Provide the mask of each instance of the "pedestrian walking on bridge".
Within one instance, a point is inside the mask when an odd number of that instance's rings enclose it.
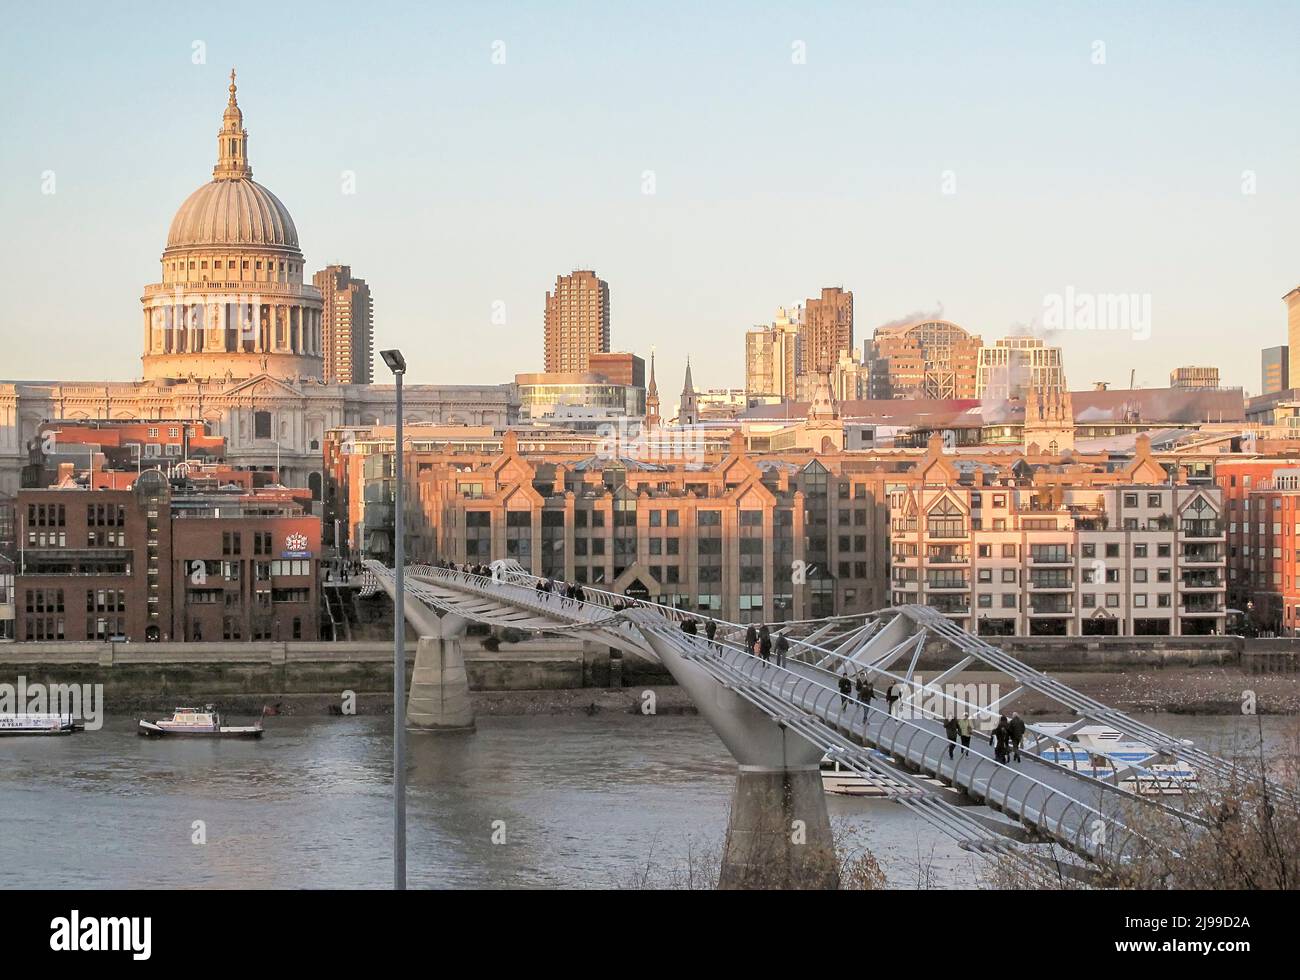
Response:
[[[1025,733],[1025,724],[1018,712],[1014,712],[1009,722],[1009,740],[1010,748],[1014,755],[1014,762],[1021,762],[1020,750]]]
[[[886,693],[887,709],[888,713],[892,715],[894,703],[901,699],[901,694],[898,683],[894,683],[889,686]]]
[[[995,747],[995,761],[1005,764],[1008,760],[1008,748],[1010,737],[1009,722],[1005,715],[1000,715],[999,721],[990,736],[990,744]]]
[[[789,643],[783,631],[777,637],[775,643],[776,663],[779,668],[784,668],[786,656],[789,648]]]
[[[846,706],[848,697],[852,690],[852,684],[846,672],[841,678],[839,682],[839,688],[841,695],[841,704],[842,708]]]
[[[958,720],[955,717],[945,718],[943,723],[945,734],[949,742],[948,754],[950,759],[953,759],[959,732]]]
[[[870,702],[874,696],[874,692],[870,681],[866,679],[865,673],[860,673],[857,678],[855,683],[857,698],[864,706],[864,720],[870,712]]]
[[[969,717],[963,715],[957,719],[957,728],[962,747],[962,755],[965,756],[969,755],[969,750],[972,734],[972,725]]]

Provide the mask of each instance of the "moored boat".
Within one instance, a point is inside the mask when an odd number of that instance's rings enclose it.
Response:
[[[253,726],[224,726],[221,714],[210,704],[202,708],[180,707],[176,708],[171,718],[151,722],[140,719],[138,731],[139,735],[151,737],[176,736],[230,738],[260,738],[263,733],[261,717]]]
[[[1191,766],[1167,753],[1158,752],[1142,742],[1129,740],[1119,732],[1102,725],[1080,725],[1068,723],[1034,723],[1032,730],[1043,737],[1035,742],[1031,734],[1026,750],[1058,765],[1117,783],[1124,788],[1141,795],[1178,795],[1197,788],[1197,773]]]
[[[42,713],[0,713],[0,736],[32,736],[65,735],[84,730],[84,725],[78,722],[70,715]]]

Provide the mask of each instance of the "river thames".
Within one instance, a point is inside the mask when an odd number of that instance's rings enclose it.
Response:
[[[62,738],[0,738],[0,855],[6,887],[384,888],[391,885],[391,718],[382,717],[270,718],[262,741],[154,740],[137,737],[133,718],[110,717],[102,730]],[[695,716],[602,715],[482,717],[473,736],[409,735],[408,872],[411,887],[632,887],[640,882],[663,884],[698,861],[687,854],[716,851],[723,842],[735,763],[704,720]],[[978,886],[981,862],[900,806],[889,801],[829,797],[830,816],[874,852],[893,888]],[[1218,752],[1257,743],[1255,718],[1163,715],[1142,718]],[[1276,744],[1295,720],[1264,717],[1265,744]]]

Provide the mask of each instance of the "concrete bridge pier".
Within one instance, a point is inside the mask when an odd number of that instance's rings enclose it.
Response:
[[[741,765],[733,793],[719,885],[719,889],[838,889],[838,866],[819,766],[771,769]]]
[[[721,889],[838,889],[838,866],[820,771],[823,749],[777,723],[650,632],[645,638],[740,764],[733,794],[719,883]]]
[[[475,730],[475,720],[469,696],[468,680],[462,647],[467,621],[448,614],[440,619],[440,635],[423,635],[419,638],[406,709],[406,725],[409,730],[448,732],[471,732]]]
[[[406,708],[406,726],[408,730],[438,732],[471,732],[475,730],[475,721],[469,698],[468,681],[461,641],[469,624],[466,619],[451,613],[440,616],[425,604],[407,597],[404,607],[406,621],[419,637]],[[374,581],[392,598],[396,584],[389,578],[376,577]]]

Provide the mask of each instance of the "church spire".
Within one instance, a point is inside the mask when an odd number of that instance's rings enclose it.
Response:
[[[237,102],[236,72],[232,67],[230,79],[228,104],[223,115],[223,124],[218,136],[219,148],[218,161],[212,173],[216,180],[251,179],[252,173],[247,156],[247,133],[243,126],[243,116]]]
[[[646,426],[652,428],[658,425],[660,420],[659,411],[660,402],[655,374],[655,352],[652,347],[651,356],[650,378],[646,394]]]
[[[678,420],[680,425],[694,425],[699,421],[698,414],[698,403],[697,394],[694,388],[690,360],[688,355],[684,383],[679,405]]]

